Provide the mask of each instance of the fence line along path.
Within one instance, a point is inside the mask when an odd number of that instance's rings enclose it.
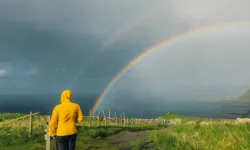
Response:
[[[83,122],[76,125],[86,127],[133,127],[156,127],[165,124],[165,120],[161,118],[149,119],[134,118],[130,118],[123,113],[120,113],[120,117],[116,117],[118,116],[116,112],[114,114],[115,117],[111,117],[111,113],[109,110],[108,115],[106,115],[104,110],[103,109],[102,113],[99,112],[97,116],[92,115],[91,110],[89,115],[88,116],[84,116],[85,118]],[[5,121],[0,123],[0,127],[3,128],[8,127],[15,128],[24,127],[24,130],[28,129],[27,130],[30,138],[32,138],[32,135],[35,134],[39,133],[41,128],[42,127],[45,132],[44,138],[46,141],[46,150],[50,150],[51,143],[49,135],[49,131],[48,128],[50,119],[51,119],[49,115],[40,115],[40,112],[32,113],[31,111],[30,114],[17,118]]]
[[[11,123],[15,123],[20,120],[29,118],[28,127],[29,125],[29,135],[30,139],[32,135],[33,123],[33,116],[40,114],[40,112],[32,113],[31,111],[29,115],[27,115],[17,118],[5,121],[0,123],[0,125],[7,125]]]
[[[89,116],[85,116],[85,120],[82,124],[82,126],[96,127],[101,126],[120,126],[127,127],[146,126],[156,126],[164,124],[166,124],[166,120],[161,118],[161,117],[153,119],[148,119],[134,118],[130,118],[126,116],[124,112],[120,113],[120,117],[116,117],[117,113],[115,111],[113,117],[111,117],[111,112],[109,109],[108,114],[109,115],[106,115],[104,109],[102,112],[98,111],[98,115],[96,116],[93,115],[91,109],[89,112]]]

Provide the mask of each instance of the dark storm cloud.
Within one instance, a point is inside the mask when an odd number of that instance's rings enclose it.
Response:
[[[209,24],[213,24],[221,22],[243,20],[249,19],[248,1],[242,0],[236,2],[231,0],[213,1],[203,0],[205,1],[193,0],[183,2],[177,1],[153,1],[149,0],[131,1],[116,0],[94,1],[63,0],[51,1],[47,0],[33,1],[21,1],[0,0],[0,74],[1,90],[0,94],[15,91],[35,92],[46,91],[57,91],[68,86],[80,91],[101,91],[107,84],[128,62],[146,49],[173,35],[192,29]],[[108,45],[106,49],[102,49],[102,45]],[[95,53],[102,51],[99,55]]]
[[[11,92],[19,90],[23,87],[33,91],[58,89],[58,87],[67,87],[73,80],[76,76],[77,83],[83,80],[83,82],[93,86],[100,83],[107,84],[107,82],[102,82],[97,79],[110,80],[127,62],[134,55],[129,52],[134,51],[128,45],[125,51],[120,52],[111,49],[109,54],[105,52],[97,56],[95,52],[100,51],[101,46],[110,35],[114,34],[114,29],[117,30],[131,17],[141,10],[135,8],[146,7],[144,6],[130,6],[130,3],[118,2],[113,1],[114,7],[109,7],[109,2],[70,1],[2,1],[0,3],[0,48],[1,52],[0,59],[0,64],[9,63],[5,68],[1,68],[1,85],[9,84],[3,88],[1,93]],[[23,75],[18,77],[12,75],[17,73],[16,69],[19,69],[19,73]],[[133,12],[126,11],[128,5]],[[11,68],[12,72],[7,72],[6,67]],[[127,13],[116,14],[117,11]],[[20,84],[13,87],[14,82]],[[75,83],[74,87],[82,85]],[[88,82],[97,80],[100,82]],[[12,78],[8,80],[5,78]]]

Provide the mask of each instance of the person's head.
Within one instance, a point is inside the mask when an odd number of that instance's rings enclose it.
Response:
[[[70,90],[64,90],[61,95],[61,103],[67,102],[71,102],[72,100],[72,91]]]

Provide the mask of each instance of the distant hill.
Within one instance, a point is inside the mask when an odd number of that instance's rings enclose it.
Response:
[[[244,94],[238,97],[237,98],[238,101],[249,101],[250,103],[250,89],[249,89],[243,93]]]
[[[212,97],[208,98],[209,97],[203,98],[199,98],[196,100],[203,101],[233,101],[231,102],[235,101],[248,102],[250,102],[250,89],[246,90],[241,96],[233,97],[225,97],[227,98],[223,97],[217,98]]]

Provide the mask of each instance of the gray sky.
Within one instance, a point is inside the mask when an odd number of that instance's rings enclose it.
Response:
[[[36,1],[22,0],[0,0],[0,94],[33,93],[57,93],[66,88],[70,88],[79,93],[92,93],[99,94],[113,77],[131,60],[146,49],[173,35],[203,26],[226,22],[250,20],[250,0],[189,0],[185,1],[169,0],[140,0],[136,1],[128,0],[105,0],[101,1],[87,0],[57,0],[53,1],[45,0]],[[250,66],[249,52],[250,46],[249,27],[232,30],[225,30],[195,37],[191,39],[187,38],[171,46],[171,50],[162,50],[141,61],[128,75],[129,80],[125,76],[123,82],[119,83],[114,91],[134,91],[136,86],[139,94],[149,90],[153,95],[162,94],[166,92],[173,93],[177,91],[184,91],[188,93],[201,93],[205,95],[218,95],[218,89],[221,95],[226,95],[230,93],[237,94],[250,86],[247,80],[250,74],[246,66]],[[236,71],[241,73],[234,74]]]

